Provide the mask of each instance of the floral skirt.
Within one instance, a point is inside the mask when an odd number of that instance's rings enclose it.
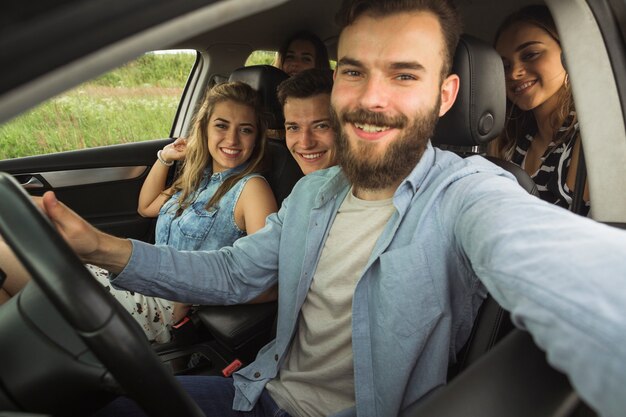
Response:
[[[87,263],[86,267],[92,274],[130,314],[140,325],[149,340],[158,343],[165,343],[170,341],[170,329],[174,319],[174,303],[170,301],[154,297],[146,296],[132,291],[120,290],[113,288],[108,279],[109,273],[107,270]]]

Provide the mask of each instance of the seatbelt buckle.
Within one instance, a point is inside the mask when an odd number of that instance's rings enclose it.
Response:
[[[184,318],[179,321],[175,324],[172,325],[173,330],[174,329],[178,329],[180,328],[188,322],[190,321],[190,320],[189,316],[185,316]]]
[[[173,341],[175,341],[181,346],[188,346],[198,342],[198,331],[197,326],[194,325],[194,321],[188,316],[186,316],[171,326],[170,333]]]
[[[224,377],[229,377],[235,372],[242,367],[243,363],[239,360],[235,359],[228,365],[222,370],[222,375],[223,373]]]

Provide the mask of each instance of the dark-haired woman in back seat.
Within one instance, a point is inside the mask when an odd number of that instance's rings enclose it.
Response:
[[[495,39],[495,48],[502,57],[506,74],[507,116],[505,128],[501,136],[490,145],[490,154],[513,162],[523,168],[536,182],[541,199],[571,210],[581,145],[577,118],[567,72],[564,66],[559,38],[554,21],[547,7],[535,5],[523,8],[507,17],[498,29]],[[583,204],[577,211],[585,216],[589,210],[588,188],[584,183]]]
[[[287,38],[278,51],[273,65],[283,70],[290,76],[292,76],[304,70],[313,68],[324,69],[331,69],[327,49],[323,42],[313,33],[306,31],[300,31]]]

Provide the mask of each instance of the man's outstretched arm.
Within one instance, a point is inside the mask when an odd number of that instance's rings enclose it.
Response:
[[[227,247],[217,251],[179,251],[167,246],[157,246],[130,239],[121,239],[99,231],[58,200],[50,191],[36,201],[64,238],[83,261],[103,267],[116,276],[110,281],[115,287],[176,301],[199,304],[233,304],[246,302],[259,295],[276,283],[278,264],[278,251],[283,221],[275,214],[270,216],[267,226],[253,234],[239,239],[233,247]]]
[[[584,399],[604,417],[623,416],[626,409],[626,398],[623,394],[626,383],[626,270],[626,232],[606,226],[531,197],[516,186],[507,193],[505,188],[512,188],[503,179],[485,177],[471,187],[459,181],[458,187],[472,188],[473,194],[465,193],[465,200],[458,194],[450,198],[450,213],[458,213],[455,231],[460,247],[471,262],[472,268],[494,298],[501,306],[510,311],[513,321],[517,326],[529,331],[537,345],[546,351],[548,362],[568,375],[572,384]]]

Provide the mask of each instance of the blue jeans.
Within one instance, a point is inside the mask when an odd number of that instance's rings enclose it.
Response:
[[[287,412],[279,408],[266,390],[264,390],[259,400],[251,411],[245,412],[232,410],[232,406],[234,395],[233,379],[214,376],[178,376],[178,381],[205,413],[206,417],[291,417]],[[126,417],[145,416],[143,410],[132,400],[125,397],[119,397],[97,412],[93,417],[103,417],[107,416]]]

